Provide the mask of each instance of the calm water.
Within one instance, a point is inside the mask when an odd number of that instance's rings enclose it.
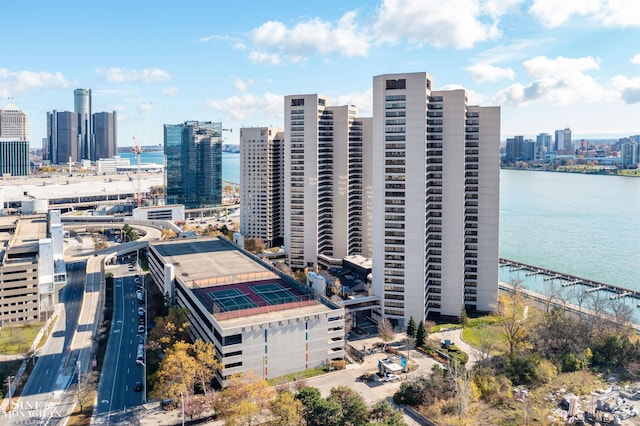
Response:
[[[635,216],[640,210],[640,179],[629,177],[506,170],[501,170],[500,236],[500,256],[506,258],[574,275],[623,287],[640,290],[638,263],[639,258],[636,243],[640,235],[640,222]]]
[[[225,181],[231,182],[239,184],[240,180],[239,174],[240,158],[240,154],[222,152],[222,179]],[[163,151],[153,151],[149,152],[142,152],[140,159],[141,163],[149,163],[164,164],[164,155]],[[116,154],[123,158],[128,158],[131,160],[131,164],[135,164],[135,156],[129,152],[124,153]]]

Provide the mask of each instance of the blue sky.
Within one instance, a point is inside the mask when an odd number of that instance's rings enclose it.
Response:
[[[133,145],[133,136],[143,145],[162,144],[162,124],[174,124],[189,120],[220,121],[233,132],[225,133],[226,143],[237,143],[240,126],[283,126],[283,95],[317,92],[331,97],[331,105],[356,104],[362,116],[370,116],[372,76],[386,73],[425,71],[433,76],[436,89],[465,87],[473,104],[502,106],[502,139],[521,134],[527,137],[571,126],[575,138],[609,138],[640,134],[640,0],[324,0],[320,2],[272,0],[250,1],[171,1],[111,0],[107,2],[0,0],[0,106],[10,101],[28,113],[31,147],[39,147],[46,132],[46,111],[73,111],[73,89],[92,88],[94,111],[118,111],[118,145]]]

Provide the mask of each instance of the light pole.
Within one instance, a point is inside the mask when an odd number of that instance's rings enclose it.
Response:
[[[11,380],[15,378],[15,376],[8,375],[10,376],[7,377],[8,383],[8,397],[10,406],[11,406],[12,394]]]

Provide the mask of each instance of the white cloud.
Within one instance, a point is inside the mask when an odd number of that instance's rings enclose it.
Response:
[[[513,11],[519,7],[525,0],[485,0],[481,6],[482,10],[491,16],[496,18]]]
[[[160,69],[144,69],[140,70],[132,69],[124,69],[112,67],[107,69],[101,68],[96,68],[95,70],[96,74],[104,78],[108,81],[114,83],[129,83],[133,82],[152,83],[164,82],[169,80],[173,77],[167,72]]]
[[[554,105],[569,105],[579,103],[590,103],[614,100],[614,96],[585,72],[599,69],[599,60],[591,57],[573,58],[558,57],[554,59],[550,59],[543,56],[539,56],[523,62],[526,73],[535,79],[527,85],[519,83],[514,84],[500,91],[497,96],[497,103],[518,106],[534,101],[544,101]]]
[[[574,16],[583,16],[587,17],[596,24],[613,27],[640,26],[640,2],[634,0],[535,0],[529,11],[535,17],[547,27],[557,27],[562,25]]]
[[[474,81],[479,82],[493,82],[506,79],[511,80],[515,79],[515,72],[510,68],[503,68],[492,65],[488,63],[477,63],[466,68]]]
[[[368,116],[372,116],[373,112],[373,89],[369,88],[363,92],[357,92],[350,94],[338,96],[335,100],[335,105],[354,105],[358,107],[358,114],[365,117]]]
[[[58,72],[54,73],[46,72],[18,71],[14,71],[4,68],[0,68],[0,97],[10,97],[16,94],[25,93],[36,91],[43,89],[60,88],[67,88],[71,86],[73,82],[67,80],[63,74]]]
[[[246,91],[250,85],[251,86],[253,84],[253,80],[251,79],[244,80],[237,77],[235,78],[234,79],[234,84],[237,90],[242,91]]]
[[[638,54],[637,54],[631,59],[631,63],[635,64],[640,65],[640,53]]]
[[[629,104],[640,103],[640,77],[632,78],[630,79],[625,76],[619,75],[611,79],[611,83],[614,88],[619,91],[620,96],[625,103]]]
[[[249,59],[255,64],[262,64],[267,63],[275,65],[279,64],[281,61],[279,54],[274,54],[256,51],[252,51],[249,55]]]
[[[220,100],[210,100],[206,102],[212,110],[221,111],[226,115],[225,121],[232,120],[246,120],[257,114],[267,117],[274,117],[272,118],[282,117],[284,108],[282,96],[271,93],[266,93],[261,96],[257,96],[252,94],[244,94],[240,96],[235,96]]]
[[[162,90],[162,93],[167,96],[172,97],[176,96],[179,92],[179,89],[176,87],[169,87]]]
[[[322,55],[336,54],[347,57],[366,56],[370,45],[366,32],[356,21],[356,13],[351,11],[346,13],[335,23],[324,21],[319,18],[314,18],[297,24],[290,28],[278,21],[269,21],[251,31],[251,38],[254,44],[261,50],[276,50],[287,56],[308,56],[314,53]]]
[[[476,43],[498,37],[500,33],[495,22],[487,23],[480,21],[481,10],[477,0],[448,0],[445,8],[440,0],[385,0],[380,9],[378,20],[374,27],[377,35],[381,41],[394,43],[403,38],[414,44],[430,43],[437,47],[452,46],[460,49],[473,47]],[[498,9],[497,3],[492,13],[497,13]]]

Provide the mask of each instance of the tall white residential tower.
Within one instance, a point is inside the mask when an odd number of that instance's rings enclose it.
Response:
[[[283,243],[284,227],[284,136],[282,129],[271,127],[240,128],[240,186],[241,190],[240,201],[240,233],[246,237],[263,239],[267,247],[279,246]]]
[[[325,265],[338,264],[343,257],[353,254],[369,255],[371,248],[371,161],[369,148],[371,120],[359,118],[357,108],[353,106],[329,106],[329,98],[316,94],[285,96],[285,103],[285,235],[285,243],[291,268],[297,269],[308,267],[313,270],[320,262]]]
[[[420,321],[430,315],[458,317],[463,307],[468,311],[489,311],[496,300],[498,287],[498,271],[500,108],[468,106],[466,91],[462,90],[432,91],[433,79],[427,72],[378,75],[373,80],[373,290],[381,299],[382,315],[401,327],[406,325],[410,317]]]

